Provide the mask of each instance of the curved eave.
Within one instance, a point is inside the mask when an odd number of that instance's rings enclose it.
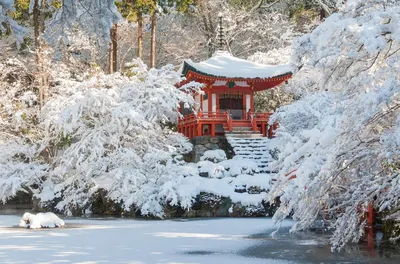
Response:
[[[251,78],[235,77],[217,76],[205,73],[198,70],[192,66],[185,62],[182,68],[182,75],[186,77],[186,82],[185,80],[182,84],[192,81],[198,81],[198,82],[211,84],[216,81],[242,81],[246,82],[251,85],[251,89],[254,91],[260,91],[270,89],[277,86],[286,81],[292,77],[292,72],[288,72],[278,75],[267,78]]]
[[[191,72],[211,78],[215,78],[215,80],[228,80],[226,79],[233,80],[249,80],[266,79],[283,77],[288,75],[289,73],[291,76],[292,72],[289,72],[291,71],[282,74],[273,76],[266,78],[256,77],[258,78],[240,77],[231,77],[215,75],[203,72],[197,69],[185,61],[184,60],[182,70],[182,74],[183,76],[187,76],[188,72],[191,71]]]

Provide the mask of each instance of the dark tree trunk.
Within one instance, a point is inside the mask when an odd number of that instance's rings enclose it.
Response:
[[[138,33],[137,31],[138,37],[138,52],[137,54],[138,58],[142,59],[143,53],[143,17],[141,12],[139,10],[138,15],[138,21],[137,19],[138,25]]]
[[[150,63],[150,68],[154,68],[155,66],[155,62],[156,54],[155,56],[156,48],[156,12],[155,10],[151,17],[151,46]]]
[[[117,70],[117,49],[118,51],[117,42],[118,44],[117,37],[117,24],[114,24],[110,30],[110,38],[111,38],[109,54],[109,72],[110,74],[116,72]]]
[[[36,51],[36,58],[37,74],[36,79],[38,84],[39,96],[39,100],[40,108],[44,107],[44,102],[47,96],[46,96],[49,83],[49,75],[46,68],[44,49],[45,49],[45,43],[43,39],[41,39],[41,35],[45,30],[45,10],[46,0],[34,0],[33,13],[34,38]]]

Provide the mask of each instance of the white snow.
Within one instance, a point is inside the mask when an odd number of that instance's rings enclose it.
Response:
[[[202,161],[209,160],[207,161],[220,162],[227,159],[226,155],[224,151],[220,149],[216,149],[218,150],[209,150],[205,152],[201,158]]]
[[[19,222],[19,226],[34,229],[58,227],[64,227],[65,225],[64,221],[58,217],[58,216],[51,212],[33,214],[25,212]]]
[[[287,65],[272,66],[270,65],[261,64],[238,58],[233,56],[228,52],[217,51],[211,58],[201,62],[196,63],[191,60],[185,60],[186,63],[198,70],[206,74],[220,77],[243,78],[269,78],[287,73],[292,71],[291,66]],[[183,64],[180,71],[183,72]]]
[[[270,259],[260,259],[240,255],[240,251],[259,243],[259,241],[247,238],[250,234],[271,233],[275,228],[272,220],[264,218],[242,219],[231,219],[160,221],[126,220],[91,220],[79,219],[67,220],[67,226],[76,228],[50,229],[44,229],[39,232],[34,232],[28,229],[10,228],[19,220],[18,216],[2,216],[0,218],[0,263],[142,263],[162,263],[166,264],[179,263],[199,263],[239,264],[246,263],[250,264],[267,263],[274,264],[295,263],[286,261]],[[285,221],[284,226],[290,226],[293,222]]]
[[[10,9],[12,9],[14,2],[14,0],[0,0],[0,6],[1,6],[5,8],[5,10]]]

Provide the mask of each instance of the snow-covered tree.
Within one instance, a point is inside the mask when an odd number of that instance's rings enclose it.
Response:
[[[333,249],[339,249],[347,242],[359,240],[363,235],[365,224],[364,214],[368,203],[373,203],[375,209],[398,221],[399,192],[400,143],[399,139],[400,103],[400,40],[399,36],[400,6],[397,0],[352,0],[347,2],[340,10],[329,17],[311,33],[299,38],[295,41],[292,60],[299,68],[299,82],[307,85],[300,94],[301,100],[281,108],[271,121],[279,120],[280,126],[277,139],[280,153],[275,165],[280,174],[279,180],[271,193],[271,197],[280,196],[282,204],[274,218],[280,219],[292,213],[297,222],[291,230],[295,231],[309,227],[320,216],[329,215],[335,230],[331,240]],[[303,80],[301,73],[305,69],[308,73],[308,80]],[[292,81],[296,82],[297,75]]]
[[[8,26],[11,31],[11,32],[15,38],[18,46],[23,42],[24,37],[29,31],[28,29],[21,26],[11,17],[9,16],[9,12],[13,11],[14,9],[14,0],[0,0],[0,34],[5,33],[7,32],[7,28]]]
[[[33,87],[34,78],[31,69],[25,65],[24,61],[16,59],[11,59],[0,62],[0,147],[1,151],[0,156],[0,201],[5,202],[19,191],[23,191],[33,193],[34,191],[31,187],[40,182],[40,178],[45,174],[48,167],[40,156],[39,146],[38,142],[42,136],[40,127],[38,129],[39,117],[38,97]]]
[[[256,112],[272,112],[276,110],[279,106],[285,105],[293,101],[297,95],[293,91],[293,87],[297,87],[298,84],[294,83],[290,80],[289,83],[283,84],[277,87],[268,90],[255,93],[255,98],[254,103]],[[290,64],[290,61],[292,49],[290,45],[286,47],[277,49],[273,49],[266,52],[258,52],[248,57],[248,60],[263,64],[272,65],[281,65]]]
[[[191,89],[197,89],[198,85],[177,89],[174,85],[181,80],[180,76],[170,65],[158,70],[153,69],[148,71],[139,60],[131,68],[131,77],[125,77],[118,74],[106,76],[101,74],[85,82],[77,84],[45,106],[43,119],[46,133],[46,143],[61,146],[55,159],[53,171],[42,186],[42,191],[39,197],[44,201],[51,200],[57,197],[63,197],[57,208],[64,210],[88,208],[93,194],[101,188],[107,191],[111,199],[117,202],[122,200],[126,209],[135,204],[144,214],[150,213],[154,215],[162,214],[162,203],[169,200],[159,194],[164,182],[173,177],[182,176],[183,171],[178,171],[178,156],[191,150],[191,145],[187,139],[167,128],[167,123],[177,121],[179,101],[190,105],[194,104]]]
[[[218,19],[218,15],[222,14],[227,49],[235,56],[246,58],[256,52],[266,52],[274,48],[282,48],[288,46],[297,34],[294,30],[294,23],[290,21],[288,16],[280,12],[269,10],[251,13],[244,8],[230,4],[229,1],[220,0],[216,1],[202,0],[197,3],[188,14],[182,14],[171,12],[163,16],[159,16],[157,41],[159,64],[167,62],[176,64],[180,64],[183,59],[203,60],[211,56],[217,50]]]

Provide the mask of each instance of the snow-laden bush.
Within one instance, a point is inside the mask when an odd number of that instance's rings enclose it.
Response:
[[[206,151],[200,159],[202,161],[210,161],[215,163],[220,162],[227,159],[225,151],[221,150],[222,149],[219,149],[215,150],[210,150]]]
[[[363,236],[365,223],[363,215],[370,201],[378,211],[387,211],[388,217],[400,220],[395,213],[399,210],[400,192],[399,178],[400,156],[399,126],[400,100],[400,8],[398,1],[388,0],[348,1],[339,12],[332,15],[311,33],[297,39],[294,44],[293,62],[302,70],[292,79],[294,83],[309,84],[299,94],[300,100],[281,109],[271,120],[280,122],[276,140],[280,153],[275,166],[279,171],[280,176],[271,193],[271,198],[281,196],[281,206],[275,215],[275,219],[282,219],[292,213],[297,222],[292,231],[301,230],[311,226],[318,216],[328,214],[332,221],[332,226],[335,230],[332,239],[332,249],[339,249],[347,242],[359,240]],[[303,70],[308,72],[313,80],[304,80]]]
[[[33,91],[32,85],[34,77],[31,69],[28,68],[25,62],[15,58],[11,59],[0,60],[0,201],[4,203],[15,195],[20,191],[31,193],[35,193],[35,188],[32,187],[39,185],[42,177],[46,174],[49,167],[39,153],[43,150],[38,142],[42,136],[42,131],[38,125],[39,107],[37,95]]]
[[[26,211],[20,220],[19,225],[21,227],[29,228],[33,229],[48,228],[63,227],[65,226],[65,222],[52,212],[34,214],[28,213]]]
[[[73,93],[59,96],[48,102],[43,111],[43,123],[46,133],[44,141],[48,144],[63,145],[53,163],[54,168],[42,186],[42,190],[38,197],[47,202],[60,196],[61,200],[56,207],[61,210],[79,209],[88,208],[92,196],[97,190],[104,189],[115,202],[123,201],[125,210],[135,205],[145,214],[161,215],[163,202],[178,203],[175,191],[176,186],[169,182],[191,173],[180,169],[178,155],[191,151],[191,145],[185,137],[167,128],[167,123],[177,121],[179,102],[193,106],[192,87],[195,92],[199,83],[178,89],[174,86],[181,81],[180,75],[169,65],[158,70],[152,69],[148,71],[139,60],[136,64],[135,75],[130,78],[117,74],[105,76],[101,74],[85,82],[73,84],[70,88]]]

